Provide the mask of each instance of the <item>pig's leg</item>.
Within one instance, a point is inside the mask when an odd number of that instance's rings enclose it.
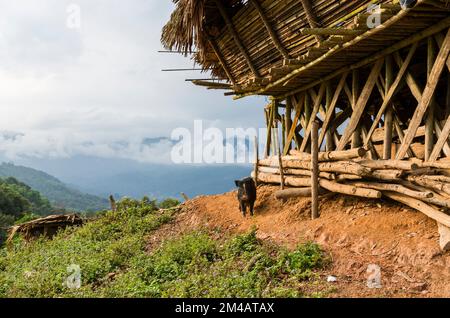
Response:
[[[249,205],[251,217],[252,216],[254,215],[254,206],[255,202],[251,202]]]
[[[241,201],[240,204],[240,210],[242,213],[245,218],[246,212],[246,208],[245,203]]]

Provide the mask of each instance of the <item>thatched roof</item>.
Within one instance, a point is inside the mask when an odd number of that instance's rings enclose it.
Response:
[[[42,218],[37,219],[15,226],[11,227],[9,230],[9,236],[7,242],[11,241],[17,233],[23,234],[26,240],[28,240],[35,236],[45,235],[50,237],[56,233],[60,229],[65,228],[69,226],[79,225],[83,224],[83,219],[79,216],[75,214],[68,215],[53,215]]]
[[[214,75],[221,77],[226,76],[218,64],[217,58],[215,57],[208,41],[208,35],[216,33],[224,26],[223,20],[211,0],[171,0],[177,5],[170,18],[167,24],[163,27],[161,41],[164,47],[169,50],[177,51],[186,55],[196,50],[197,52],[194,56],[194,60],[202,66],[205,70],[212,69]],[[223,0],[224,4],[230,9],[235,11],[243,6],[243,0]]]
[[[212,75],[235,84],[227,87],[240,96],[251,94],[282,96],[298,88],[306,85],[350,64],[355,63],[429,27],[448,16],[447,0],[438,0],[432,5],[423,0],[418,0],[416,8],[410,12],[401,9],[398,1],[384,0],[220,0],[239,38],[238,42],[214,0],[173,0],[176,6],[170,20],[163,29],[162,42],[167,49],[186,54],[195,51],[192,58],[205,70],[210,70]],[[368,6],[374,3],[382,5],[382,22],[386,27],[372,29],[367,26]],[[343,30],[349,33],[319,37],[304,32],[312,27],[311,19],[321,28]],[[313,14],[312,18],[305,8],[304,2],[309,3]],[[220,85],[212,88],[226,88],[226,85]],[[444,7],[439,12],[439,6]],[[201,85],[208,86],[203,81]]]

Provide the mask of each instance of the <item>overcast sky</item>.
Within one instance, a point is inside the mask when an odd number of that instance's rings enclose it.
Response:
[[[186,82],[185,78],[205,78],[209,75],[196,72],[186,73],[161,72],[162,68],[193,67],[190,59],[171,54],[156,53],[160,48],[160,30],[168,19],[173,8],[171,0],[80,0],[76,1],[54,0],[0,0],[0,133],[0,153],[13,159],[18,156],[55,157],[69,157],[82,154],[104,157],[119,157],[150,162],[159,160],[158,153],[167,150],[168,144],[163,144],[153,149],[143,149],[140,144],[142,139],[148,137],[170,136],[171,131],[178,127],[192,128],[194,119],[202,119],[209,125],[221,128],[230,127],[257,127],[262,123],[265,98],[253,98],[237,101],[223,95],[222,91],[209,91]],[[75,18],[77,5],[80,9],[81,27],[73,29]]]

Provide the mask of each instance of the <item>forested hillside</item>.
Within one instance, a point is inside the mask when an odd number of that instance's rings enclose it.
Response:
[[[71,188],[56,178],[44,172],[30,168],[9,163],[4,163],[0,165],[0,177],[13,177],[28,185],[32,188],[38,191],[44,196],[49,199],[52,204],[55,208],[59,208],[67,210],[88,211],[96,211],[101,210],[108,206],[108,202],[106,198],[102,198],[97,196],[86,194]]]
[[[0,245],[5,238],[6,228],[10,226],[19,219],[32,216],[33,215],[47,215],[53,213],[54,210],[47,198],[43,197],[38,191],[34,190],[29,186],[11,177],[9,177],[4,179],[0,178]]]

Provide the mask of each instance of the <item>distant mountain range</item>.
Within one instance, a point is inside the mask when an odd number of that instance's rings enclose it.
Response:
[[[32,188],[38,191],[43,195],[50,200],[51,204],[56,208],[64,208],[68,210],[85,211],[97,211],[108,207],[108,199],[97,196],[83,193],[65,184],[56,178],[44,172],[30,168],[9,163],[2,163],[0,166],[0,177],[13,177],[22,182],[28,185]]]
[[[234,180],[248,176],[253,168],[249,165],[168,165],[140,163],[130,160],[75,156],[71,158],[51,159],[30,159],[20,162],[21,165],[9,163],[0,164],[0,177],[12,176],[36,189],[51,201],[52,205],[82,211],[101,210],[109,205],[107,198],[111,193],[118,199],[124,196],[139,198],[146,196],[160,200],[171,197],[181,199],[180,193],[183,192],[190,197],[222,193],[235,189]]]

